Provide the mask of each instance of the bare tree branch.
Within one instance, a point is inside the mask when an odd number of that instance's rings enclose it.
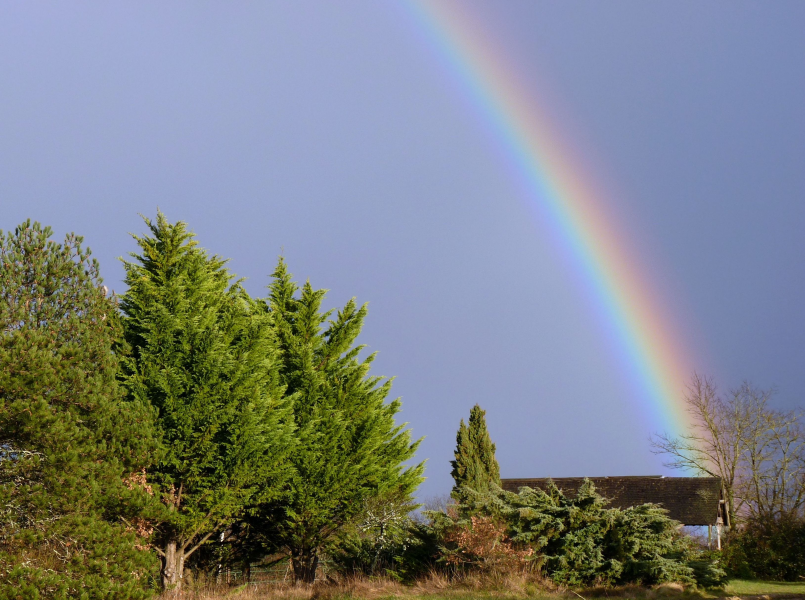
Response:
[[[726,492],[732,523],[737,515],[750,518],[792,516],[800,514],[805,506],[805,435],[802,411],[784,412],[774,410],[768,405],[775,389],[761,390],[746,382],[722,398],[711,378],[693,375],[685,400],[692,422],[691,432],[676,438],[663,433],[651,437],[652,452],[668,456],[665,466],[721,478]]]

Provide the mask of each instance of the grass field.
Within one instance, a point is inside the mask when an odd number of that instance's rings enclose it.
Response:
[[[753,596],[771,594],[790,594],[792,595],[799,594],[805,599],[805,581],[801,582],[772,582],[760,581],[738,580],[732,580],[725,589],[725,595],[732,596]]]

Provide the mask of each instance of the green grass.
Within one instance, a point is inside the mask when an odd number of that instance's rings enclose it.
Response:
[[[740,580],[731,580],[725,589],[725,595],[740,596],[744,596],[770,594],[801,594],[805,597],[805,581],[801,582],[776,582],[762,581]]]
[[[581,590],[581,596],[587,600],[603,600],[607,597],[611,600],[702,600],[738,596],[742,597],[768,595],[774,596],[779,595],[791,596],[800,595],[805,599],[805,582],[783,582],[740,580],[733,580],[722,590],[697,591],[693,590],[679,591],[672,589],[654,589],[629,586],[607,590]],[[456,590],[452,592],[412,595],[404,600],[579,600],[571,591],[561,593],[530,590],[526,593],[470,592]]]

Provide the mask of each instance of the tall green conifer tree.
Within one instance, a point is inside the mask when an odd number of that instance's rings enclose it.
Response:
[[[274,321],[282,354],[281,376],[292,402],[299,443],[291,458],[292,474],[286,485],[287,494],[281,501],[261,504],[250,521],[250,528],[269,543],[290,553],[296,582],[314,582],[320,551],[350,520],[362,511],[367,500],[395,489],[407,497],[421,483],[423,464],[406,468],[401,464],[414,455],[417,443],[411,443],[409,432],[395,423],[394,417],[401,407],[398,399],[385,404],[392,382],[368,373],[375,355],[360,360],[359,354],[363,347],[354,345],[367,312],[366,305],[360,307],[352,300],[330,320],[332,311],[322,312],[321,305],[326,291],[313,289],[308,281],[299,293],[284,263],[281,259],[274,273],[267,304]]]
[[[144,587],[147,571],[153,567],[151,554],[134,548],[142,542],[126,525],[136,519],[149,498],[141,487],[134,484],[131,475],[145,466],[155,446],[151,411],[139,401],[125,402],[116,382],[118,363],[113,350],[119,331],[116,306],[103,287],[97,263],[81,245],[82,238],[70,233],[61,245],[50,240],[51,229],[26,221],[11,234],[0,232],[0,598],[141,598],[148,595]]]
[[[158,553],[162,559],[162,582],[165,589],[180,590],[185,560],[209,538],[232,522],[259,493],[269,496],[281,477],[283,461],[293,442],[288,403],[284,400],[284,386],[281,382],[269,314],[256,306],[228,271],[223,260],[199,248],[183,222],[172,224],[159,212],[156,224],[146,219],[151,236],[135,237],[142,252],[125,265],[128,290],[123,297],[124,327],[130,355],[126,361],[125,382],[132,396],[155,407],[161,443],[161,457],[149,470],[149,478],[158,485],[166,509],[157,530]]]
[[[451,474],[455,482],[453,490],[454,495],[462,487],[468,487],[479,492],[489,491],[490,486],[500,486],[499,466],[495,456],[496,445],[490,439],[485,420],[485,411],[476,404],[471,410],[468,426],[461,420],[457,436],[455,455],[455,460],[451,461],[452,469]]]

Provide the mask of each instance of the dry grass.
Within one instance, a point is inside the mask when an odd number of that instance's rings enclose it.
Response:
[[[575,591],[555,586],[531,574],[481,575],[472,575],[459,578],[449,578],[436,572],[410,586],[403,585],[394,580],[382,578],[351,578],[336,582],[318,583],[312,586],[296,586],[288,584],[243,585],[236,587],[210,586],[185,592],[183,598],[189,600],[335,600],[382,600],[386,599],[415,600],[587,600],[594,598],[608,598],[624,600],[702,600],[707,596],[677,584],[666,584],[649,588],[637,586],[626,586],[619,588],[596,588]]]
[[[746,598],[763,599],[805,597],[805,584],[732,581],[724,591],[702,592],[673,582],[648,588],[636,585],[579,589],[559,587],[531,573],[506,573],[472,574],[451,578],[437,571],[409,586],[388,578],[353,577],[316,583],[312,586],[298,586],[283,582],[229,586],[221,585],[189,586],[181,596],[182,600],[424,600],[597,600],[605,598],[615,600],[705,600],[717,598]],[[167,596],[162,600],[176,600]]]
[[[581,590],[575,595],[587,598],[616,598],[622,600],[701,600],[710,596],[696,589],[677,583],[665,583],[650,587],[635,585],[628,585],[616,587],[604,587]]]
[[[387,578],[371,578],[353,577],[339,581],[319,582],[312,586],[297,586],[285,583],[271,584],[245,584],[235,587],[211,585],[185,591],[183,598],[191,600],[220,600],[227,598],[242,600],[333,600],[350,599],[375,600],[396,598],[410,600],[415,600],[419,598],[460,600],[472,598],[496,598],[516,600],[522,598],[556,598],[555,592],[540,579],[527,575],[480,575],[457,578],[448,578],[438,573],[434,573],[409,586]]]

